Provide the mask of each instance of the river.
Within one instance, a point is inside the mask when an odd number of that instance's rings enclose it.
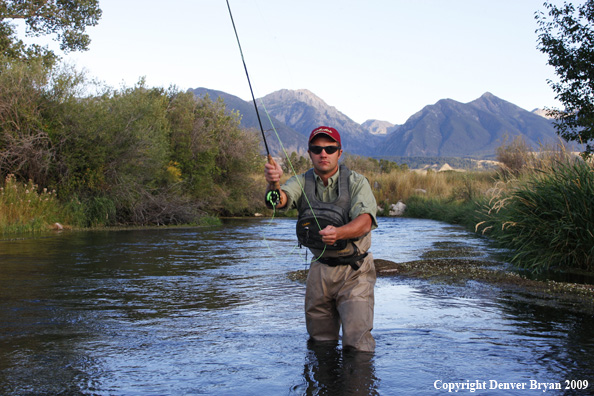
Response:
[[[338,348],[317,348],[308,346],[303,313],[304,284],[287,278],[289,272],[307,267],[305,251],[295,246],[294,219],[227,220],[223,225],[210,227],[112,231],[64,232],[40,236],[0,240],[0,395],[374,395],[447,394],[457,386],[458,394],[535,395],[547,390],[547,395],[594,394],[594,321],[591,316],[549,307],[527,296],[520,298],[496,287],[473,282],[456,286],[381,276],[377,281],[374,336],[377,343],[375,355],[347,353]],[[399,262],[416,260],[436,242],[454,242],[474,247],[488,258],[492,252],[484,240],[458,227],[435,221],[399,218],[379,218],[379,228],[373,231],[373,256]]]

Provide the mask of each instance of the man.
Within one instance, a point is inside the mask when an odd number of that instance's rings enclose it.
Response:
[[[315,258],[310,267],[306,287],[305,308],[307,329],[312,342],[338,342],[341,325],[343,347],[370,352],[375,349],[375,342],[371,334],[374,310],[374,288],[376,277],[372,254],[368,251],[371,244],[371,230],[377,226],[376,216],[377,206],[370,185],[365,177],[337,164],[342,154],[340,134],[336,129],[322,125],[311,132],[308,152],[314,167],[304,174],[291,177],[280,189],[280,200],[276,208],[297,208],[299,212],[297,231],[299,242],[310,249]],[[281,167],[273,161],[265,165],[265,176],[269,185],[278,184],[283,174]]]

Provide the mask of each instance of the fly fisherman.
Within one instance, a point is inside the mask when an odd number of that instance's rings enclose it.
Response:
[[[343,348],[353,348],[361,351],[374,352],[375,342],[372,335],[374,308],[374,289],[376,275],[372,254],[368,251],[371,245],[371,230],[377,227],[376,215],[377,205],[368,181],[365,177],[337,163],[342,154],[340,134],[335,128],[320,126],[310,133],[308,152],[314,167],[303,174],[291,177],[279,190],[280,198],[275,208],[298,209],[297,235],[300,244],[309,248],[315,260],[311,264],[307,280],[305,302],[306,326],[312,342],[338,342],[341,325]],[[278,185],[283,173],[281,167],[273,161],[265,164],[265,177],[270,186]]]

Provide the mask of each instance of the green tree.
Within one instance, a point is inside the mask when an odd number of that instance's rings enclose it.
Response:
[[[51,51],[36,45],[26,46],[21,39],[16,38],[16,31],[13,21],[23,19],[27,27],[27,36],[55,35],[55,40],[59,41],[61,50],[66,52],[87,50],[90,43],[90,38],[85,32],[87,26],[96,26],[102,14],[98,0],[0,0],[0,53],[12,58],[29,59],[33,57],[41,57],[48,63],[53,63],[57,56]]]
[[[556,98],[565,106],[565,110],[552,110],[553,114],[557,120],[556,126],[559,134],[568,141],[574,141],[586,144],[585,155],[594,154],[594,21],[594,0],[587,0],[583,5],[576,7],[569,2],[559,7],[549,3],[543,3],[548,10],[548,16],[541,12],[535,13],[538,24],[539,43],[538,47],[541,52],[548,54],[549,59],[548,63],[554,67],[559,80],[558,82],[549,81],[549,84],[557,94]]]

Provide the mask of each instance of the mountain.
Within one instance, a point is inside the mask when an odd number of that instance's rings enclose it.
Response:
[[[328,105],[321,99],[308,90],[289,90],[283,89],[267,95],[261,99],[269,113],[304,136],[308,137],[312,130],[321,125],[331,126],[337,129],[343,138],[343,147],[345,151],[355,154],[372,156],[377,152],[377,145],[381,142],[380,138],[372,134],[363,127],[333,107]]]
[[[488,92],[470,103],[463,103],[450,99],[443,99],[432,105],[428,105],[412,116],[402,125],[394,125],[385,121],[369,120],[360,125],[309,91],[303,90],[282,90],[274,92],[257,101],[263,125],[271,152],[274,156],[280,156],[282,152],[279,140],[273,132],[266,111],[270,114],[273,123],[287,152],[295,151],[302,155],[307,152],[307,137],[314,128],[321,125],[333,126],[341,132],[345,151],[357,155],[381,157],[458,157],[491,158],[495,156],[496,149],[505,142],[510,142],[517,136],[522,136],[527,143],[536,149],[543,145],[558,142],[559,138],[553,125],[553,120],[543,117],[539,111],[529,112]],[[241,126],[254,129],[259,133],[259,127],[253,103],[223,92],[202,88],[192,90],[196,96],[209,95],[214,101],[218,97],[222,97],[228,109],[237,111],[242,115]]]
[[[274,129],[269,120],[262,106],[258,105],[258,110],[270,152],[274,156],[280,156],[282,150],[279,138],[286,151],[290,153],[294,151],[304,155],[307,151],[307,139],[297,132],[272,116],[271,118]],[[241,116],[240,127],[248,129],[255,129],[260,136],[261,132],[253,102],[248,102],[238,97],[223,92],[205,88],[196,88],[189,91],[198,97],[203,97],[207,95],[214,101],[221,97],[224,101],[228,111],[237,111]],[[278,135],[278,139],[274,131],[275,128]],[[264,151],[264,145],[262,142],[262,148]]]
[[[373,120],[367,120],[361,125],[365,130],[374,135],[387,135],[389,131],[394,131],[395,125],[387,121]]]
[[[558,137],[551,121],[499,98],[488,92],[479,98],[466,104],[450,99],[443,99],[432,105],[427,106],[409,118],[402,126],[398,126],[387,138],[377,154],[384,156],[421,156],[434,157],[441,156],[464,157],[492,157],[500,145],[506,141],[510,141],[516,136],[523,136],[527,144],[537,149],[539,145],[558,141]]]

